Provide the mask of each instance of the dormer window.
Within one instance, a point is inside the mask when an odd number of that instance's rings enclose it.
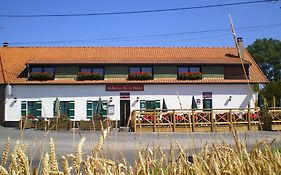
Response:
[[[55,68],[50,66],[33,66],[30,68],[29,77],[28,75],[28,80],[43,81],[49,80],[53,80],[54,78],[55,72]]]
[[[129,69],[128,80],[149,80],[153,79],[153,68],[149,66],[136,67],[134,66],[135,67],[130,67]]]
[[[179,67],[178,68],[178,72],[177,79],[180,80],[198,80],[202,79],[202,77],[201,68],[198,66],[189,66],[191,67],[184,66],[186,67],[183,66]]]
[[[55,68],[53,67],[44,67],[46,66],[42,67],[36,67],[38,66],[34,67],[31,67],[31,69],[30,73],[41,73],[46,72],[53,76],[54,76]]]
[[[80,81],[89,80],[103,80],[104,78],[104,68],[100,67],[81,67],[79,72],[76,77],[76,80]]]
[[[80,70],[80,72],[91,73],[96,73],[102,75],[104,74],[104,69],[100,67],[81,67]]]

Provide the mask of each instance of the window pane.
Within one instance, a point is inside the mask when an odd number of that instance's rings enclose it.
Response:
[[[45,72],[47,72],[51,74],[52,75],[54,75],[54,67],[44,67],[43,70]]]
[[[181,73],[188,72],[188,67],[178,67],[178,73]]]
[[[151,73],[152,75],[152,67],[142,67],[141,71],[144,72]]]
[[[93,73],[97,73],[101,75],[103,75],[103,68],[93,68],[92,71]]]
[[[41,67],[32,67],[31,70],[31,72],[43,72],[43,68]]]
[[[80,72],[84,72],[91,73],[91,68],[82,68],[81,67]]]
[[[28,114],[34,115],[35,117],[36,113],[36,102],[32,101],[30,101],[26,104],[28,104]]]
[[[155,109],[155,101],[146,101],[146,109]]]
[[[189,72],[200,72],[200,67],[190,67]]]
[[[130,67],[130,71],[129,69],[130,73],[140,72],[140,70],[141,72],[140,67]]]

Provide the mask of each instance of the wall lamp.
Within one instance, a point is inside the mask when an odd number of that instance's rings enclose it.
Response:
[[[140,101],[139,100],[139,97],[136,97],[136,102]]]
[[[110,97],[109,100],[109,102],[112,102],[113,101],[113,97]]]
[[[17,98],[14,98],[13,101],[15,104],[17,102]]]
[[[229,96],[229,99],[227,100],[231,101],[232,100],[232,96]]]

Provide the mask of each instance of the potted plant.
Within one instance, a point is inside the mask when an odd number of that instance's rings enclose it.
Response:
[[[133,73],[129,73],[128,76],[128,80],[149,80],[153,79],[153,77],[151,73],[147,72],[135,72]]]
[[[77,81],[92,80],[102,80],[104,79],[103,75],[99,74],[100,73],[96,73],[92,72],[94,73],[85,72],[81,72],[77,74],[76,79]]]
[[[42,81],[53,80],[54,78],[55,77],[51,74],[47,72],[31,72],[29,75],[28,80],[32,81],[36,80],[34,81],[38,80],[36,81]]]
[[[179,73],[178,76],[178,80],[198,80],[202,79],[202,75],[201,72],[182,72],[184,73]]]

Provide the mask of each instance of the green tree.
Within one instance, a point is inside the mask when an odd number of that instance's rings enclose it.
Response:
[[[265,87],[261,92],[262,96],[266,98],[269,105],[272,106],[273,102],[273,96],[275,96],[276,102],[276,106],[280,106],[281,104],[280,105],[281,93],[281,81],[277,81],[279,82],[272,82],[268,84],[267,83]]]
[[[278,81],[280,80],[281,60],[281,41],[270,38],[268,39],[263,38],[265,39],[258,39],[252,44],[247,47],[247,49],[253,57],[262,70],[266,76],[270,81]]]

